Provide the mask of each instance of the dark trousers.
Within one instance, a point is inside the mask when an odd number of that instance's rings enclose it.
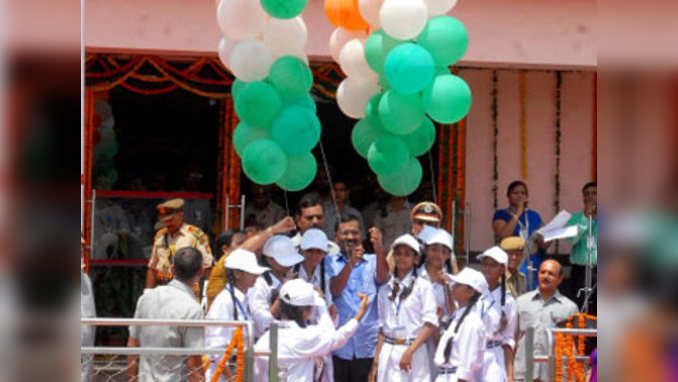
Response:
[[[373,358],[364,358],[349,360],[345,360],[339,357],[333,356],[334,380],[336,382],[366,382],[368,377],[369,372],[372,366]]]

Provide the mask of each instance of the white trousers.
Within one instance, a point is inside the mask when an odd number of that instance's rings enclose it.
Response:
[[[377,378],[377,382],[430,382],[430,373],[429,358],[427,348],[425,344],[419,347],[412,356],[411,370],[407,372],[400,369],[399,364],[403,354],[409,345],[393,345],[384,342],[379,356]]]
[[[507,375],[505,365],[504,351],[502,346],[496,346],[489,349],[485,349],[483,360],[483,368],[476,373],[476,378],[478,381],[489,382],[507,382]]]

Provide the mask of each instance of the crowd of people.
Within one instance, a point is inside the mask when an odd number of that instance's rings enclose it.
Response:
[[[507,187],[508,208],[497,210],[491,223],[498,242],[477,256],[478,264],[458,264],[452,235],[441,227],[443,216],[440,208],[432,202],[421,202],[410,208],[405,198],[392,198],[376,216],[364,216],[349,204],[346,183],[338,182],[333,185],[333,198],[328,200],[315,192],[302,196],[292,217],[271,201],[264,189],[258,189],[246,213],[248,230],[226,232],[218,236],[213,247],[204,231],[183,221],[183,201],[175,198],[157,206],[161,227],[154,237],[145,290],[137,304],[135,318],[199,318],[248,321],[254,325],[255,352],[269,352],[269,328],[272,322],[278,322],[278,365],[289,381],[517,381],[526,380],[525,329],[535,327],[535,352],[546,354],[546,331],[583,309],[580,293],[589,253],[593,250],[593,266],[597,261],[597,230],[596,183],[587,183],[583,188],[584,211],[573,215],[568,224],[578,226],[570,261],[574,266],[565,289],[559,290],[567,272],[559,259],[545,255],[550,243],[538,237],[529,256],[534,266],[533,285],[529,285],[524,250],[534,231],[544,224],[538,213],[528,208],[526,183],[517,180]],[[230,343],[234,328],[210,327],[204,329],[131,327],[128,346],[225,348]],[[235,361],[222,370],[218,367],[221,357],[213,354],[205,365],[192,356],[183,360],[190,380],[209,380],[220,371],[219,381],[227,381],[235,372]],[[160,380],[171,380],[177,370],[155,366],[142,358],[129,372],[131,376],[154,375]],[[255,380],[268,381],[268,359],[262,356],[255,361]],[[534,380],[548,381],[546,364],[535,364]]]

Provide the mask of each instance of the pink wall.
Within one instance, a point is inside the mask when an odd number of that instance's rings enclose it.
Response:
[[[503,0],[460,0],[458,6],[450,13],[465,23],[469,31],[471,41],[469,49],[462,63],[475,66],[567,67],[583,67],[590,68],[596,65],[596,46],[591,32],[595,8],[593,0],[548,1],[536,0],[507,1]],[[215,54],[220,34],[215,19],[215,0],[115,0],[87,0],[85,14],[85,46],[90,51],[137,51],[194,55]],[[329,59],[327,44],[333,28],[325,18],[323,8],[323,0],[310,0],[303,15],[309,30],[308,54],[314,58]]]
[[[466,196],[472,207],[472,250],[482,250],[494,244],[491,222],[493,214],[493,132],[491,107],[492,69],[464,69],[459,74],[468,81],[473,93],[473,103],[469,114],[467,127]],[[555,71],[527,71],[526,76],[526,96],[525,100],[527,140],[527,180],[530,196],[530,208],[538,211],[544,220],[550,220],[555,214],[555,183],[554,176],[556,167],[555,144],[555,96],[556,82]],[[591,165],[593,102],[593,72],[563,72],[562,80],[560,183],[560,207],[572,212],[581,210],[580,187],[591,179]],[[498,70],[497,74],[498,102],[498,146],[497,150],[498,164],[497,200],[499,208],[507,207],[506,188],[510,182],[521,178],[520,109],[520,71]]]

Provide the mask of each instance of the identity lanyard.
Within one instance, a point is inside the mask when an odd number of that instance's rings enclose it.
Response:
[[[246,311],[243,307],[239,300],[235,295],[235,293],[233,293],[234,301],[238,309],[242,314],[244,318],[245,321],[249,320],[249,317]],[[229,286],[229,288],[231,288],[232,293],[233,291],[232,286]]]
[[[519,236],[525,240],[529,238],[530,231],[529,233],[529,217],[527,212],[527,208],[523,213],[525,217],[525,222],[524,224],[521,220],[521,216],[518,217],[519,231]]]

